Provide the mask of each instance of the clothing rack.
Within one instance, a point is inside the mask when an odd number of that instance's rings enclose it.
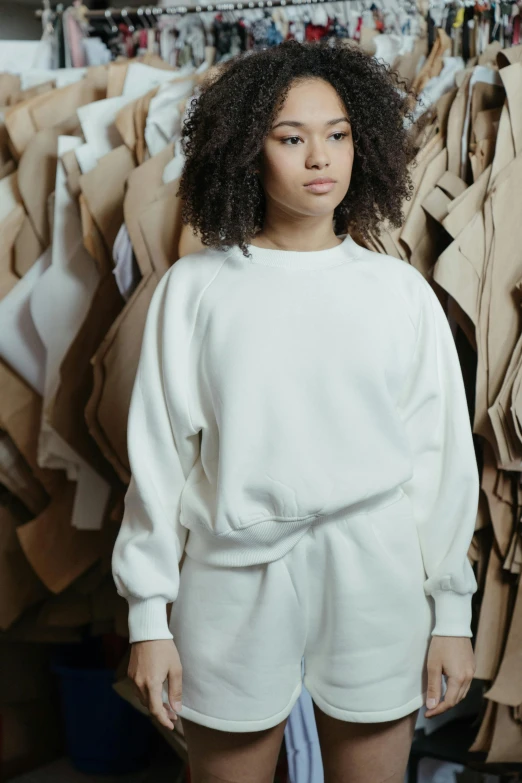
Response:
[[[124,19],[131,14],[149,20],[153,17],[158,17],[164,15],[172,15],[192,13],[237,10],[257,8],[268,8],[282,6],[309,5],[336,2],[342,2],[342,0],[240,0],[236,2],[221,2],[200,4],[193,6],[174,6],[166,7],[148,6],[113,8],[85,11],[86,18],[105,18],[109,20],[114,17],[120,17]],[[40,18],[44,12],[39,8],[35,13]]]

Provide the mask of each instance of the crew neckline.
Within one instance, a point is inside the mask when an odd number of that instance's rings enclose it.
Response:
[[[245,258],[238,245],[232,248],[231,253],[240,258],[245,262],[267,266],[295,269],[319,269],[338,265],[358,256],[359,247],[348,233],[337,236],[344,241],[334,247],[316,251],[300,251],[263,248],[250,244],[247,247],[252,258]]]

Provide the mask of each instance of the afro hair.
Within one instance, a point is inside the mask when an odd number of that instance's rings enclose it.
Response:
[[[320,78],[332,84],[345,106],[352,126],[354,159],[350,185],[347,194],[333,212],[335,234],[354,233],[363,239],[380,234],[380,225],[387,220],[389,226],[399,227],[403,220],[402,204],[413,192],[408,166],[416,153],[406,120],[411,118],[411,97],[398,76],[390,67],[344,39],[330,38],[304,43],[291,39],[269,48],[241,53],[220,64],[201,86],[188,107],[181,133],[181,143],[185,158],[178,195],[182,200],[182,220],[197,232],[203,245],[221,250],[238,245],[247,258],[250,239],[264,226],[265,194],[256,170],[261,166],[263,143],[294,81],[309,78]]]

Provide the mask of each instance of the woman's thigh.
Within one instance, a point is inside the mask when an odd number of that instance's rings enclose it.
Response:
[[[314,710],[323,761],[325,783],[403,783],[414,733],[418,710],[400,719],[378,723],[357,723],[347,722],[330,717],[320,710],[314,702]]]
[[[188,752],[191,778],[191,783],[212,783],[222,781],[226,783],[273,783],[287,719],[272,728],[248,733],[223,731],[206,727],[183,718],[183,730]]]

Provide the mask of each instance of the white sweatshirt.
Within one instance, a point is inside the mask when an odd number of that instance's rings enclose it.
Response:
[[[165,605],[177,599],[182,551],[202,562],[235,567],[274,561],[289,551],[317,519],[349,511],[353,505],[403,490],[411,499],[427,576],[423,590],[434,598],[436,623],[432,635],[471,636],[471,597],[478,587],[467,553],[475,527],[479,490],[479,477],[461,370],[450,326],[434,291],[421,273],[404,261],[363,249],[346,234],[341,245],[317,252],[282,251],[248,246],[253,258],[245,259],[237,245],[228,251],[207,249],[182,257],[161,277],[149,307],[128,420],[128,449],[132,478],[126,495],[124,518],[113,550],[112,567],[117,592],[128,600],[130,642],[171,638]]]

